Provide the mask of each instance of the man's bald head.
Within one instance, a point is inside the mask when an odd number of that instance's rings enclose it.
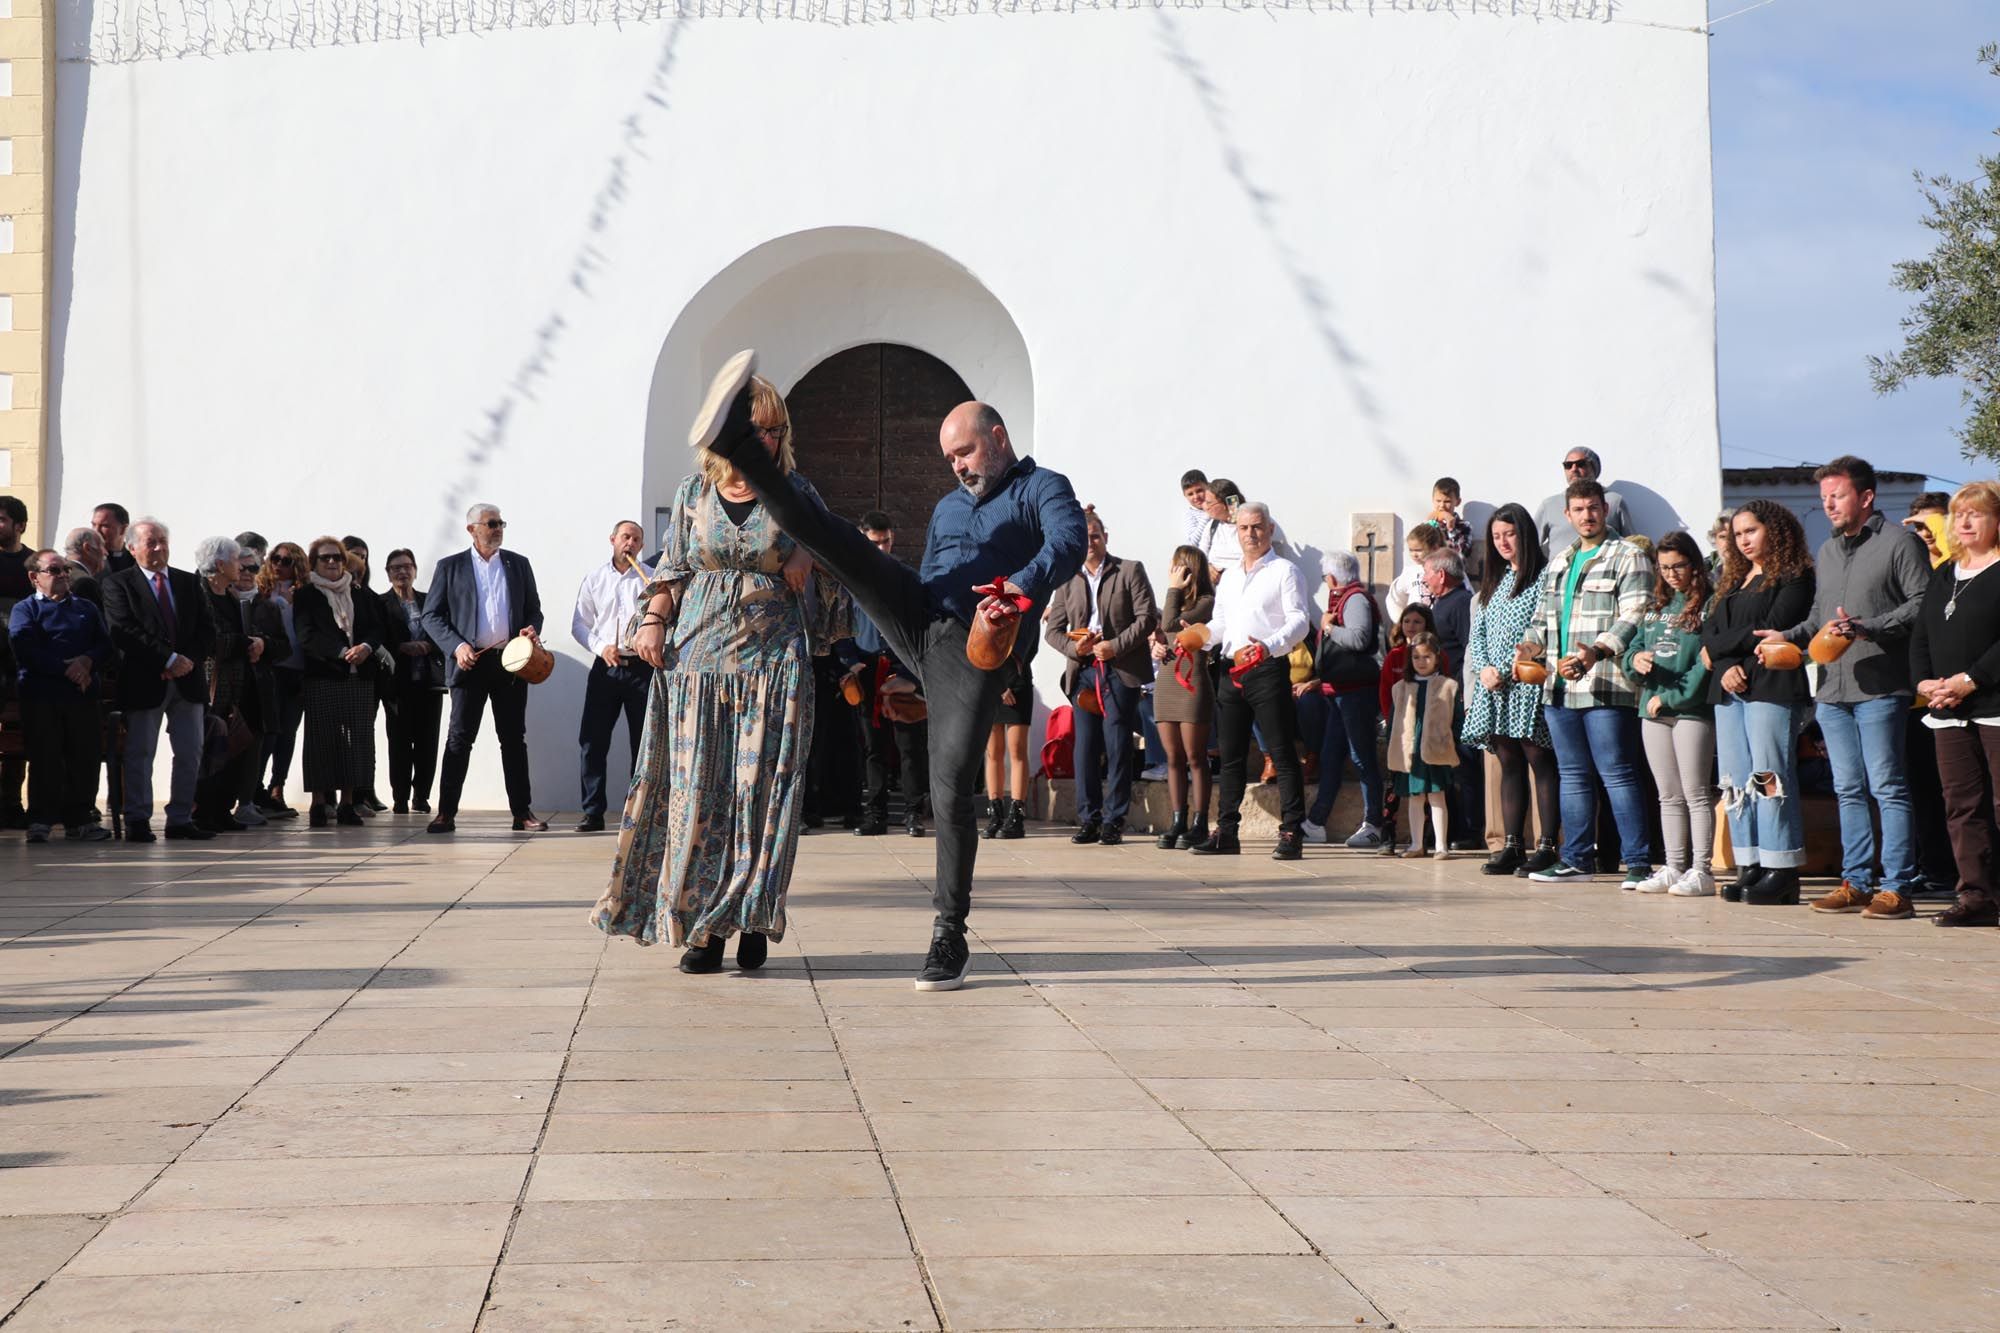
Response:
[[[986,403],[971,401],[959,405],[947,415],[940,432],[941,450],[960,484],[975,496],[986,493],[1015,462],[1015,455],[1003,421],[998,411]]]

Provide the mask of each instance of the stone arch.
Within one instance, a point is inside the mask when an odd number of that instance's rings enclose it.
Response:
[[[729,354],[742,347],[758,348],[760,371],[787,394],[812,367],[847,349],[884,342],[914,348],[947,364],[976,397],[991,403],[1003,414],[1018,450],[1031,453],[1034,443],[1033,381],[1026,342],[1006,307],[974,274],[945,254],[907,236],[871,228],[827,227],[794,233],[763,243],[726,265],[688,302],[670,329],[655,367],[646,417],[644,493],[649,512],[665,506],[690,465],[685,432],[710,375]]]

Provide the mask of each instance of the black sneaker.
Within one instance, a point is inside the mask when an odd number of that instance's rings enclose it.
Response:
[[[1565,882],[1590,879],[1589,873],[1570,864],[1558,861],[1557,863],[1543,870],[1530,873],[1527,877],[1533,882],[1550,883]]]
[[[1546,871],[1559,864],[1560,859],[1554,847],[1549,844],[1541,844],[1515,869],[1514,874],[1521,878],[1528,878],[1536,874]]]
[[[1078,845],[1093,844],[1100,841],[1101,833],[1101,825],[1095,819],[1084,823],[1070,839],[1071,843]]]
[[[1298,831],[1287,831],[1281,830],[1278,835],[1276,845],[1271,855],[1273,860],[1282,861],[1294,861],[1302,858],[1303,834]]]
[[[923,992],[950,991],[961,988],[970,966],[969,951],[962,932],[947,932],[935,936],[928,951],[924,966],[914,984],[915,991]]]

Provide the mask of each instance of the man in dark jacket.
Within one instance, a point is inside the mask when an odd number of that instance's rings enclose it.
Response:
[[[506,524],[497,506],[481,502],[468,510],[466,527],[472,546],[437,562],[421,619],[428,637],[447,655],[446,680],[452,704],[436,816],[426,828],[432,834],[452,833],[473,744],[489,700],[492,706],[506,788],[515,831],[542,831],[548,827],[532,810],[529,764],[525,736],[528,683],[502,669],[501,650],[518,634],[538,641],[544,620],[532,568],[524,556],[502,549]]]
[[[155,841],[151,827],[154,761],[164,720],[173,754],[171,785],[165,812],[167,838],[205,841],[215,835],[193,824],[193,804],[203,746],[208,684],[205,662],[214,652],[214,632],[205,591],[195,574],[169,567],[169,531],[158,519],[142,519],[132,525],[126,541],[137,563],[102,579],[107,627],[121,657],[117,699],[125,717],[127,735],[123,768],[126,841],[142,843]]]
[[[61,822],[72,840],[101,841],[111,836],[92,815],[100,756],[99,670],[111,654],[111,644],[96,607],[69,592],[70,563],[54,550],[31,553],[27,568],[36,592],[15,605],[10,615],[9,637],[18,672],[22,717],[29,758],[28,842],[46,842],[53,824]]]
[[[1130,804],[1135,763],[1134,740],[1143,688],[1154,679],[1148,639],[1160,623],[1151,586],[1142,564],[1108,554],[1106,527],[1092,508],[1085,508],[1087,548],[1082,568],[1053,596],[1045,623],[1045,640],[1067,659],[1062,682],[1065,697],[1074,700],[1087,691],[1099,705],[1096,711],[1079,703],[1074,714],[1077,818],[1080,827],[1072,843],[1118,845]]]

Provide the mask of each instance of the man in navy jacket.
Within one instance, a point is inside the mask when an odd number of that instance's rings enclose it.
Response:
[[[9,620],[9,636],[18,672],[23,723],[29,761],[28,842],[46,842],[53,823],[62,822],[72,840],[102,841],[111,835],[91,816],[102,750],[98,674],[113,650],[97,607],[70,592],[70,564],[58,551],[47,549],[31,553],[26,566],[35,593],[14,605]]]
[[[538,641],[544,620],[532,568],[524,556],[502,549],[506,524],[497,506],[479,502],[468,511],[466,527],[473,546],[440,560],[435,568],[421,617],[425,632],[447,657],[446,681],[452,704],[442,768],[437,812],[426,831],[435,834],[452,832],[470,755],[486,706],[490,700],[515,831],[542,831],[548,825],[533,814],[525,727],[528,684],[502,668],[501,649],[519,634]]]

